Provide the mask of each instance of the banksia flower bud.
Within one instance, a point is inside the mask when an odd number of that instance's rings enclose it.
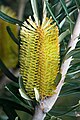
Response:
[[[54,94],[54,90],[56,87],[54,82],[58,72],[59,68],[59,50],[58,33],[58,29],[55,23],[53,25],[52,21],[53,22],[51,18],[50,19],[46,18],[45,19],[42,23],[42,24],[37,26],[35,22],[34,23],[30,16],[28,20],[23,23],[23,26],[21,27],[20,34],[21,39],[20,48],[20,72],[22,76],[23,81],[25,89],[26,90],[28,95],[32,98],[34,98],[34,88],[36,88],[39,92],[41,99],[42,99],[48,96],[52,96]]]
[[[12,31],[16,37],[18,36],[18,32],[17,27],[16,25],[13,25],[9,23],[4,21],[1,19],[0,20],[0,58],[8,68],[11,68],[15,67],[18,61],[18,47],[10,37],[6,29],[7,26],[11,26],[10,27]],[[0,6],[0,7],[0,11],[13,18],[16,18],[15,12],[12,12],[14,11],[9,8],[10,7]]]

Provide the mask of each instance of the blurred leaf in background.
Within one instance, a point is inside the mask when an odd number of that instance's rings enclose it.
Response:
[[[12,68],[16,67],[18,60],[18,47],[15,42],[11,39],[6,29],[7,26],[9,26],[14,34],[15,34],[16,37],[18,37],[18,29],[16,25],[13,25],[9,23],[4,21],[1,19],[0,20],[0,58],[6,66],[8,68]],[[8,7],[6,7],[2,5],[1,7],[0,5],[0,11],[4,13],[13,18],[16,18],[15,12],[11,9]]]
[[[62,89],[59,97],[56,103],[53,107],[52,109],[46,117],[45,120],[80,120],[80,116],[78,116],[80,112],[80,102],[79,104],[80,96],[80,38],[79,36],[79,41],[77,44],[76,49],[70,52],[67,56],[68,57],[73,56],[73,61],[72,59],[71,65],[66,76],[65,83]],[[71,40],[71,35],[75,26],[78,14],[78,12],[80,8],[80,0],[49,0],[49,2],[47,2],[47,6],[48,16],[52,16],[52,17],[57,24],[59,28],[60,38],[60,55],[61,64],[65,55],[69,49],[67,49],[67,45],[68,45],[70,38]],[[14,113],[20,117],[21,120],[30,120],[32,117],[35,105],[36,104],[32,102],[34,101],[27,101],[22,98],[21,97],[18,90],[19,88],[18,83],[15,83],[18,85],[14,86],[14,82],[13,81],[12,85],[9,85],[6,87],[9,93],[10,93],[8,97],[0,98],[0,104],[2,107],[7,106],[6,109],[3,109],[3,111],[7,114],[4,114],[4,112],[2,112],[0,116],[0,120],[5,120],[9,119],[10,109],[8,112],[9,107],[8,106],[10,106],[12,110],[12,113]],[[9,19],[7,16],[7,21],[11,20],[13,21],[9,21],[13,23],[11,24],[0,19],[0,45],[1,43],[0,50],[0,57],[4,63],[8,68],[12,68],[16,66],[18,60],[17,55],[18,57],[18,47],[16,43],[11,39],[8,33],[12,33],[10,32],[10,28],[12,32],[14,35],[16,39],[17,37],[17,33],[18,33],[16,25],[12,25],[15,23],[18,22],[13,19]],[[6,5],[11,6],[11,8],[14,8],[14,11],[19,11],[17,6],[19,6],[21,0],[0,0],[0,3]],[[23,16],[23,20],[27,18],[31,15],[32,17],[32,10],[30,2],[30,0],[25,0],[26,2],[24,11]],[[4,13],[5,11],[5,14],[10,16],[16,19],[15,14],[14,17],[12,15],[15,13],[11,12],[8,12],[11,14],[6,13],[6,6],[3,10]],[[38,0],[39,9],[40,15],[41,13],[41,0]],[[7,43],[9,47],[7,52]],[[10,100],[8,100],[8,98],[9,96]],[[5,55],[5,58],[2,56]],[[14,118],[13,114],[10,117],[13,116]],[[1,44],[4,43],[4,45]],[[0,9],[1,11],[1,6]],[[5,15],[4,16],[6,19]],[[7,26],[7,30],[6,29]],[[16,114],[15,112],[16,110]]]

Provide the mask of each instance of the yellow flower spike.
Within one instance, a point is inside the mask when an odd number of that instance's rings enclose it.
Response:
[[[54,94],[54,90],[56,87],[54,81],[57,75],[59,68],[59,48],[58,33],[58,29],[55,23],[53,24],[52,25],[52,21],[53,23],[52,18],[46,18],[42,23],[42,25],[38,25],[38,27],[35,22],[34,23],[30,17],[27,21],[28,21],[29,24],[27,24],[27,22],[24,22],[22,28],[21,26],[20,35],[21,39],[20,48],[20,72],[22,76],[23,82],[28,95],[32,98],[36,97],[35,96],[34,89],[35,87],[39,92],[41,99],[43,99],[46,97],[51,96]]]
[[[9,24],[11,23],[6,22],[1,19],[0,20],[0,58],[8,68],[12,68],[16,66],[18,61],[18,47],[10,37],[6,29],[7,26],[11,26],[10,27],[15,36],[18,37],[18,33],[17,26],[15,25]],[[4,13],[13,18],[16,18],[15,12],[12,11],[14,10],[12,10],[8,7],[6,7],[2,5],[1,7],[0,5],[0,11]]]

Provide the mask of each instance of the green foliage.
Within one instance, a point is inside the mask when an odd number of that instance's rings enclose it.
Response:
[[[67,54],[66,59],[70,57],[71,56],[73,56],[73,61],[72,59],[71,65],[66,76],[65,82],[58,99],[55,105],[46,117],[45,120],[76,120],[76,115],[79,111],[80,113],[80,105],[79,101],[80,97],[80,42],[78,42],[78,43],[75,50],[73,50]],[[64,56],[67,52],[69,50],[67,47],[69,41],[75,25],[77,16],[78,14],[78,9],[80,9],[80,1],[78,0],[70,0],[67,2],[66,2],[63,0],[56,0],[49,2],[47,0],[46,5],[47,3],[48,16],[52,16],[52,17],[58,26],[59,28],[60,33],[59,37],[60,43],[60,57],[61,63],[62,63]],[[11,84],[6,85],[6,87],[5,87],[8,91],[10,95],[8,99],[8,97],[0,97],[0,105],[2,106],[5,113],[3,117],[3,115],[1,116],[0,117],[1,120],[16,120],[17,118],[17,117],[22,120],[26,120],[26,118],[30,120],[32,117],[34,110],[35,105],[37,104],[35,100],[25,100],[21,95],[19,92],[19,88],[23,89],[22,88],[22,85],[20,80],[16,77],[8,70],[1,60],[0,61],[0,67],[6,76],[13,81]],[[17,24],[21,26],[23,22],[16,19],[14,19],[1,12],[0,13],[0,18],[12,24]],[[19,45],[19,41],[21,40],[17,40],[14,34],[11,30],[9,26],[8,25],[7,30],[10,36],[14,42]],[[57,81],[56,83],[57,85],[61,77],[61,74],[59,74],[56,81]],[[26,15],[24,14],[23,18],[24,20],[27,16],[27,9],[26,11]],[[30,10],[31,14],[32,14],[31,8],[29,8],[28,11]],[[28,3],[26,5],[29,3],[29,0]],[[40,9],[39,11],[41,12]],[[18,80],[19,82],[18,84]]]
[[[16,19],[12,18],[4,13],[0,11],[0,18],[6,21],[7,22],[11,23],[12,24],[17,24],[22,25],[22,22]]]
[[[19,41],[12,32],[10,27],[8,25],[6,28],[8,33],[14,42],[18,45],[19,45]]]
[[[16,82],[18,82],[18,78],[14,76],[4,64],[1,59],[0,61],[0,68],[8,78]]]

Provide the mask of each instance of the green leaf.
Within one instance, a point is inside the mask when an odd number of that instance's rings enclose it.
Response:
[[[58,26],[59,28],[59,26],[58,22],[56,18],[52,12],[52,11],[48,2],[47,0],[46,2],[47,8],[51,15],[53,19],[56,23]]]
[[[50,120],[57,120],[57,118],[53,116],[52,116]]]
[[[8,120],[8,117],[7,116],[3,114],[4,115],[0,115],[0,120]]]
[[[58,97],[66,97],[67,96],[68,97],[69,96],[78,94],[79,96],[80,92],[80,91],[72,91],[70,92],[71,91],[67,92],[63,94],[62,94]]]
[[[80,0],[74,0],[78,9],[80,9]]]
[[[73,65],[79,63],[80,63],[80,58],[73,58],[72,63],[71,61],[71,65]]]
[[[15,120],[15,119],[18,115],[17,114],[13,108],[7,104],[4,104],[3,107],[3,109],[6,114],[10,120]]]
[[[37,88],[34,88],[35,96],[37,102],[38,100],[38,103],[40,99],[39,90],[38,92]]]
[[[50,120],[61,120],[63,119],[59,118],[52,116]]]
[[[65,18],[60,22],[59,26],[61,29],[64,24],[66,20],[66,18]]]
[[[20,89],[21,89],[25,90],[22,79],[22,77],[23,76],[19,75],[19,85]]]
[[[75,70],[73,73],[73,71],[68,73],[67,75],[73,75],[79,73],[80,73],[80,70]]]
[[[34,15],[35,22],[36,22],[38,26],[39,22],[39,17],[37,5],[37,0],[30,0],[31,2],[32,8]]]
[[[25,91],[23,89],[19,89],[19,92],[21,96],[22,97],[27,100],[31,100],[27,95]]]
[[[30,102],[28,101],[25,102],[20,95],[18,89],[13,86],[14,85],[9,84],[4,87],[9,91],[12,96],[12,98],[14,101],[18,103],[18,102],[22,105],[27,107],[28,108],[32,110],[33,107],[32,106]],[[27,95],[26,94],[26,96],[27,96]]]
[[[74,26],[69,20],[67,17],[67,21],[69,22],[70,26],[70,30],[71,34],[73,34],[73,30]]]
[[[61,80],[62,74],[59,72],[54,82],[56,86],[57,86],[60,80]]]
[[[79,107],[80,107],[80,103],[77,104],[73,106],[67,111],[63,113],[60,115],[58,116],[62,116],[65,115],[70,112],[74,110]]]
[[[62,28],[62,27],[66,21],[67,20],[65,16],[61,21],[59,25],[60,28]],[[70,16],[77,11],[77,7],[76,9],[74,5],[74,10],[72,9],[73,10],[69,12],[69,16]],[[55,17],[58,18],[60,16]],[[72,25],[72,23],[69,24]],[[72,33],[71,30],[70,32]],[[70,25],[70,27],[71,27],[71,26]]]
[[[19,45],[19,40],[16,38],[11,30],[11,29],[8,25],[6,28],[8,33],[14,42],[18,45]]]
[[[0,106],[3,106],[5,104],[9,106],[14,109],[24,111],[31,115],[33,115],[33,110],[30,110],[30,109],[25,106],[27,105],[24,106],[20,104],[20,102],[17,103],[11,99],[0,97]]]
[[[73,25],[74,23],[71,19],[68,12],[66,5],[64,1],[65,0],[60,0],[60,2],[68,18]]]
[[[13,93],[11,86],[7,85],[9,86],[6,85],[5,87],[15,99],[16,102],[20,102],[21,104],[21,100]],[[17,92],[17,94],[18,94],[18,93]]]
[[[80,94],[80,87],[78,85],[77,87],[74,85],[70,86],[70,89],[67,90],[60,94],[59,97],[62,97],[65,96],[63,97],[71,95]],[[68,85],[69,87],[69,82]],[[72,86],[73,86],[73,87],[72,88]]]
[[[80,53],[80,48],[75,48],[75,49],[71,51],[66,55],[65,59],[67,59],[72,56],[76,54]]]
[[[1,69],[7,77],[15,82],[18,82],[18,78],[13,75],[4,64],[0,58],[0,67]]]
[[[65,48],[67,49],[65,50],[63,55],[65,56],[67,54],[71,47],[67,47],[69,48]]]
[[[17,116],[15,119],[15,120],[19,120]]]
[[[22,111],[16,110],[17,113],[20,118],[20,120],[32,120],[32,116],[26,112]]]
[[[11,23],[12,24],[17,24],[21,26],[23,22],[16,19],[12,18],[4,13],[0,11],[0,18],[6,21],[7,22]]]
[[[47,116],[50,118],[47,119],[52,120],[63,120],[58,117],[52,115],[48,113],[47,112]]]
[[[66,31],[60,34],[59,39],[59,43],[68,35],[70,34],[70,30],[68,28]]]
[[[23,83],[21,75],[19,75],[19,89],[18,89],[21,97],[24,98],[25,102],[29,104],[28,105],[31,107],[29,108],[33,107],[31,102],[33,102],[32,99],[31,100],[29,96],[27,96]]]
[[[20,86],[19,92],[21,96],[22,97],[27,100],[31,100],[27,95],[25,91],[25,90],[22,79],[21,75],[19,75],[19,88]]]

